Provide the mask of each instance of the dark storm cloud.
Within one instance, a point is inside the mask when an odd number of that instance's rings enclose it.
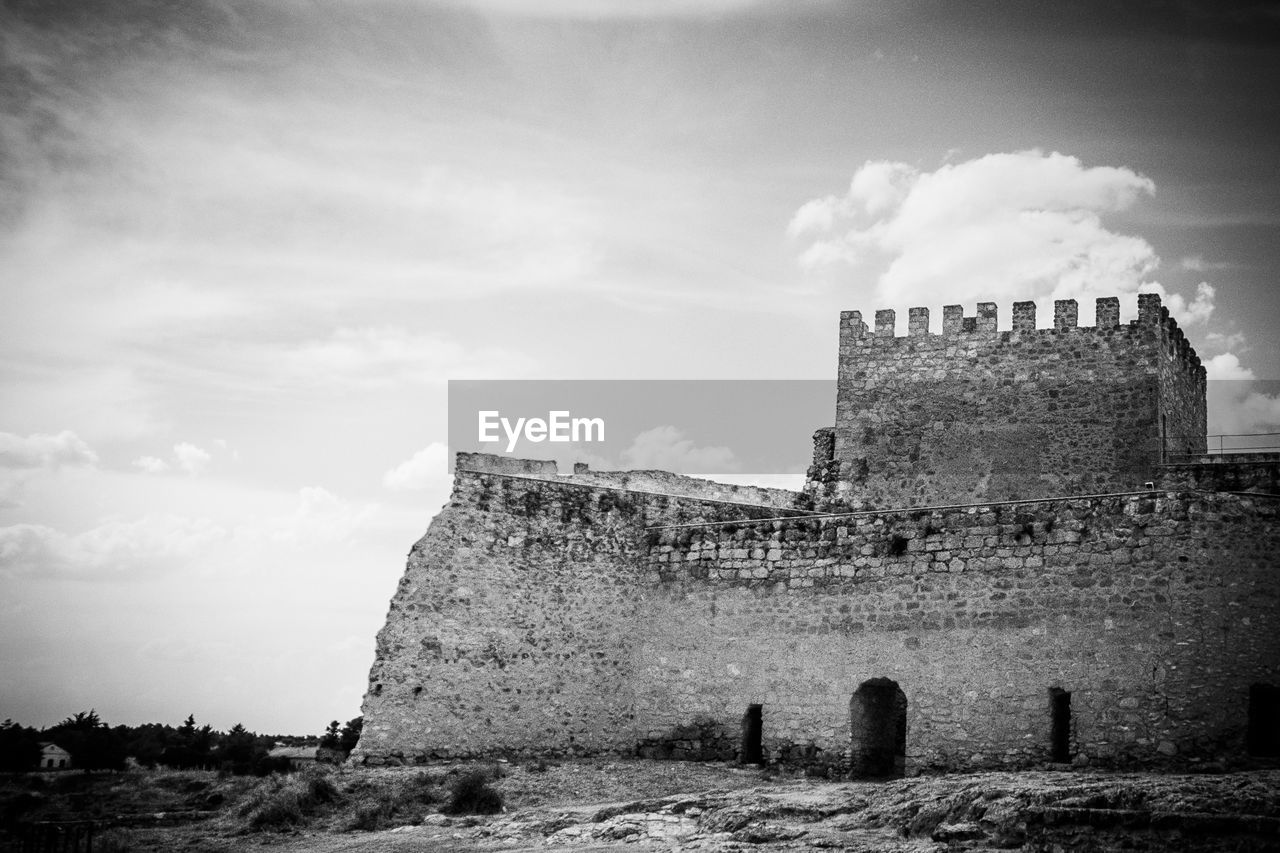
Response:
[[[75,0],[14,0],[0,5],[0,220],[0,227],[12,228],[45,189],[93,174],[110,174],[127,181],[132,167],[111,129],[171,109],[201,110],[201,98],[211,96],[221,103],[278,103],[283,110],[297,97],[349,97],[370,86],[386,91],[430,77],[440,80],[501,65],[492,59],[486,22],[473,12],[414,3],[388,2],[322,4],[293,0],[265,3],[231,0],[79,2]]]
[[[914,6],[916,13],[922,17],[956,27],[982,29],[989,32],[1038,33],[1060,37],[1208,40],[1264,45],[1280,43],[1280,9],[1274,2],[1214,2],[1210,0],[1139,0],[1135,2],[1115,2],[1111,0],[1062,0],[1052,3],[1028,3],[1017,0],[971,0],[962,4],[940,0],[927,0]]]
[[[306,58],[336,61],[356,57],[379,64],[396,64],[408,60],[432,68],[467,65],[486,54],[481,48],[488,28],[481,16],[469,11],[423,3],[382,0],[319,3],[287,0],[265,3],[248,0],[195,0],[179,3],[156,0],[105,0],[89,3],[72,0],[19,0],[7,3],[0,12],[6,31],[28,48],[21,51],[29,60],[31,50],[60,61],[68,75],[94,68],[117,66],[160,55],[234,67],[255,64],[277,69]]]
[[[123,71],[168,55],[204,53],[210,44],[227,45],[234,40],[238,23],[229,11],[213,3],[110,2],[84,3],[55,0],[51,2],[9,2],[0,9],[0,139],[4,142],[0,160],[0,184],[6,200],[0,204],[0,222],[11,225],[33,192],[44,182],[107,163],[110,153],[88,144],[108,105],[102,96]]]

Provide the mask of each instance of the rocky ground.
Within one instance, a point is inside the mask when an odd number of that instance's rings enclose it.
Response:
[[[666,850],[1033,851],[1280,851],[1280,770],[1261,770],[1216,774],[1124,774],[1065,770],[921,777],[877,782],[832,782],[766,774],[732,765],[633,761],[488,766],[492,787],[503,795],[505,811],[487,816],[442,814],[450,787],[469,767],[343,769],[282,779],[247,780],[190,773],[131,780],[125,776],[104,778],[119,795],[130,789],[135,808],[140,800],[166,805],[168,812],[137,813],[99,832],[93,849],[99,853],[182,849],[199,852],[270,849],[283,853],[357,851],[576,851]],[[37,809],[28,800],[28,820],[69,816],[58,811],[56,791],[46,790]],[[101,806],[108,793],[88,785],[76,792],[82,806]],[[175,794],[171,802],[139,796],[152,788]],[[112,823],[108,810],[97,809],[104,828]]]

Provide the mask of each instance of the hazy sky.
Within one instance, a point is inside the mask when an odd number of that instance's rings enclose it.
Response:
[[[132,0],[0,0],[0,717],[43,726],[91,706],[109,723],[196,720],[271,732],[314,732],[358,714],[376,635],[412,544],[447,497],[445,389],[447,379],[831,378],[839,310],[884,308],[933,307],[995,300],[1005,329],[1013,300],[1036,298],[1047,326],[1053,298],[1080,297],[1082,321],[1092,323],[1092,298],[1117,294],[1129,319],[1139,288],[1162,292],[1216,378],[1280,378],[1280,297],[1273,285],[1280,261],[1280,20],[1273,4],[1057,2],[864,2],[832,0]],[[1228,431],[1280,430],[1280,401],[1256,394],[1214,417]],[[659,428],[629,459],[707,458],[703,438]]]

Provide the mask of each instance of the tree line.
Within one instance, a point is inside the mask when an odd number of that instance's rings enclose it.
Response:
[[[278,744],[293,746],[320,746],[332,750],[335,759],[345,758],[356,745],[362,726],[362,716],[341,725],[334,720],[322,736],[261,735],[247,730],[239,722],[227,732],[216,731],[209,725],[198,726],[192,714],[179,726],[151,723],[135,726],[109,726],[93,710],[77,713],[42,731],[7,720],[0,724],[0,772],[21,772],[38,769],[42,744],[51,742],[70,753],[73,768],[83,770],[124,770],[132,762],[139,766],[184,769],[212,769],[243,775],[290,770],[288,758],[272,758],[268,752]]]

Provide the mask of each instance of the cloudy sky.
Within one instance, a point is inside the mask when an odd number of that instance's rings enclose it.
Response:
[[[199,721],[271,732],[309,733],[358,714],[374,642],[409,548],[447,497],[445,384],[451,379],[820,379],[834,376],[837,312],[892,307],[931,306],[996,301],[1007,329],[1011,301],[1036,298],[1045,326],[1053,298],[1076,297],[1089,324],[1094,296],[1120,295],[1127,320],[1140,289],[1162,292],[1217,379],[1279,379],[1280,163],[1280,22],[1273,5],[1103,2],[743,0],[0,0],[0,715],[41,727],[90,706],[111,723]],[[656,421],[627,459],[710,459],[716,442]],[[1222,432],[1280,430],[1277,399],[1243,391],[1214,420]]]

